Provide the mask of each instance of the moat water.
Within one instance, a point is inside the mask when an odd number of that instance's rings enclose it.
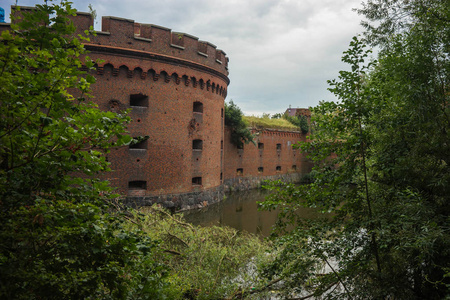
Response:
[[[278,217],[278,210],[270,211],[264,211],[258,210],[258,202],[264,201],[269,192],[265,190],[255,189],[254,190],[235,192],[227,194],[225,200],[198,210],[192,210],[184,213],[185,219],[189,222],[195,225],[208,226],[214,225],[227,226],[259,235],[265,237],[269,235]],[[305,208],[298,212],[302,217],[309,218],[314,218],[317,214],[314,210]]]

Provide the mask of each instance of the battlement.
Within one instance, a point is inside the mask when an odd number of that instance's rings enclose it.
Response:
[[[152,24],[137,23],[133,20],[109,16],[104,16],[102,19],[102,31],[96,31],[96,36],[90,36],[90,42],[85,43],[92,47],[99,46],[103,46],[134,50],[141,52],[152,53],[169,57],[177,58],[202,65],[215,70],[226,76],[228,75],[228,59],[225,52],[217,48],[215,45],[208,42],[199,40],[199,38],[185,33],[171,31],[171,29]],[[77,33],[82,33],[93,25],[94,20],[91,14],[82,12],[77,12],[77,16],[71,17],[77,29]]]
[[[96,35],[89,35],[90,42],[83,42],[88,50],[94,52],[98,49],[98,51],[121,52],[131,56],[161,58],[167,61],[171,61],[176,64],[186,64],[190,66],[198,65],[205,69],[213,70],[213,73],[220,73],[222,78],[227,78],[228,74],[228,58],[223,50],[218,49],[214,44],[204,41],[199,40],[199,38],[182,32],[172,32],[171,29],[152,24],[138,23],[133,20],[111,16],[104,16],[102,19],[101,31],[95,31]],[[85,12],[77,12],[76,16],[70,17],[77,29],[76,34],[82,34],[94,26],[94,20],[92,14]],[[21,6],[17,11],[16,6],[12,5],[11,10],[16,18],[21,16],[24,13],[30,12],[36,8],[34,7]],[[0,31],[8,30],[10,24],[3,22]]]

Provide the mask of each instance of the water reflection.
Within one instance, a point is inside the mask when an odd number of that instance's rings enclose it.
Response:
[[[227,198],[223,201],[209,206],[200,210],[195,210],[184,213],[187,221],[195,225],[209,226],[214,225],[223,225],[232,227],[239,230],[243,230],[248,232],[257,234],[265,237],[269,235],[272,227],[277,220],[278,210],[274,211],[259,211],[257,201],[264,201],[269,192],[264,190],[255,189],[253,190],[238,192],[227,194]],[[303,217],[313,217],[317,214],[311,209],[305,209],[300,212]]]

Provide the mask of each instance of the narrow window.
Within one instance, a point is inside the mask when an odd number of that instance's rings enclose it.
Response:
[[[276,171],[281,171],[281,166],[276,166]]]
[[[237,176],[242,176],[243,174],[243,168],[239,168],[236,170]]]
[[[220,180],[223,180],[223,173],[220,173]]]
[[[264,143],[258,143],[258,149],[262,150],[263,148],[264,150]]]
[[[192,146],[194,150],[202,150],[203,141],[199,139],[195,139],[197,140],[193,140]]]
[[[262,167],[258,167],[258,172],[261,173],[263,172],[264,168]]]
[[[193,103],[193,112],[198,113],[203,113],[203,106],[202,102],[197,101]]]
[[[148,102],[148,96],[141,94],[133,94],[131,95],[130,96],[130,106],[141,107],[148,107],[149,103]]]
[[[281,143],[277,143],[279,144],[276,144],[276,148],[277,150],[281,150]]]
[[[138,137],[134,137],[132,141],[129,145],[129,149],[147,149],[147,139],[143,140],[143,141],[139,138]]]
[[[223,151],[223,139],[221,142],[221,148]]]
[[[297,166],[295,165],[293,165],[292,168],[292,170],[297,170]]]
[[[128,185],[128,189],[141,190],[145,190],[147,187],[146,181],[129,181]]]
[[[222,107],[221,112],[221,118],[225,117],[224,116],[224,110]]]
[[[202,185],[202,177],[193,177],[192,180],[192,185]]]

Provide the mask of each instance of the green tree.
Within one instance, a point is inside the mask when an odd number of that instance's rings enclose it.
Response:
[[[284,113],[283,118],[287,120],[292,124],[300,128],[301,132],[306,134],[307,133],[309,132],[309,127],[307,119],[307,117],[305,116],[300,115],[296,116],[290,116]]]
[[[450,169],[449,98],[449,48],[448,19],[440,13],[448,10],[448,1],[369,1],[364,12],[371,21],[380,20],[380,27],[368,27],[367,34],[371,42],[382,46],[377,63],[363,65],[368,53],[361,42],[354,38],[349,50],[344,53],[343,61],[350,64],[351,71],[341,71],[338,81],[330,81],[331,90],[338,98],[339,102],[324,102],[312,110],[314,129],[310,144],[303,144],[302,148],[315,163],[313,183],[299,187],[279,183],[271,187],[278,192],[263,204],[266,208],[282,207],[283,222],[279,222],[278,233],[286,234],[278,239],[280,254],[275,263],[266,268],[266,276],[284,278],[287,293],[308,292],[330,298],[397,299],[441,299],[449,296],[450,245],[449,222]],[[323,219],[307,220],[297,218],[295,211],[303,206],[314,207],[325,213]],[[286,230],[287,225],[294,225],[294,230]],[[391,17],[394,11],[401,14]]]
[[[267,209],[282,207],[281,217],[285,220],[278,224],[278,233],[282,235],[278,240],[281,253],[276,263],[268,267],[266,271],[268,276],[282,277],[288,292],[299,293],[310,292],[317,296],[324,294],[338,298],[352,297],[351,293],[358,293],[361,298],[378,293],[380,264],[378,240],[373,223],[372,200],[367,190],[368,184],[366,167],[368,137],[363,124],[366,124],[369,110],[365,106],[366,92],[363,86],[363,78],[368,68],[362,64],[368,55],[363,46],[356,38],[351,43],[351,48],[344,53],[343,61],[351,65],[353,71],[340,71],[339,81],[330,81],[331,89],[340,98],[341,102],[324,102],[312,109],[315,125],[311,143],[302,144],[302,148],[315,163],[313,183],[298,187],[277,182],[271,187],[278,192],[261,205]],[[298,219],[295,212],[304,206],[316,208],[324,213],[324,217],[313,220]],[[364,261],[362,265],[355,264],[355,260]],[[296,226],[292,231],[286,230],[292,225]],[[324,271],[325,264],[329,268],[329,272]]]
[[[163,272],[152,258],[152,253],[157,250],[157,245],[138,230],[130,231],[123,228],[124,219],[114,212],[111,200],[115,197],[107,183],[99,180],[100,173],[109,169],[104,155],[111,149],[131,142],[131,138],[125,134],[125,126],[129,118],[125,115],[100,111],[89,99],[89,87],[96,80],[81,68],[93,69],[95,62],[89,59],[80,41],[89,38],[74,35],[75,28],[68,18],[76,13],[67,0],[57,4],[38,5],[33,11],[15,12],[11,17],[12,22],[10,30],[2,30],[0,44],[0,271],[0,298],[11,299],[124,298],[157,297],[162,285]]]
[[[432,30],[434,26],[443,36],[447,35],[447,39],[450,30],[448,24],[450,21],[450,4],[449,0],[368,0],[362,3],[363,7],[360,9],[355,9],[359,14],[363,15],[368,20],[363,20],[361,23],[366,30],[364,34],[368,42],[373,45],[379,45],[385,50],[389,49],[392,36],[400,33],[404,33],[408,34],[411,30],[417,30],[419,27],[425,30]]]
[[[234,104],[232,100],[228,103],[225,103],[225,125],[230,127],[231,133],[231,142],[239,148],[243,147],[244,143],[248,143],[250,142],[254,143],[253,136],[251,132],[248,128],[248,126],[243,119],[243,114],[241,110],[238,106]]]
[[[276,113],[272,115],[271,118],[274,119],[278,119],[282,118],[284,114],[282,113]]]

